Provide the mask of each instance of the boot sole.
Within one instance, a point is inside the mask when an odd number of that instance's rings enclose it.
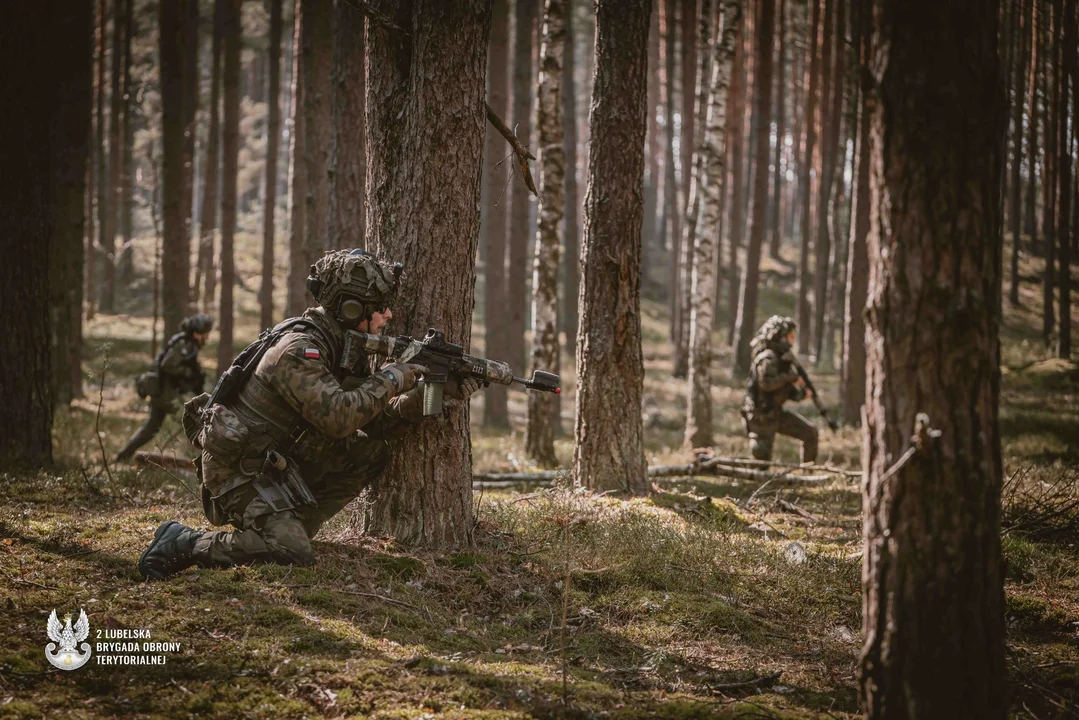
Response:
[[[146,579],[163,579],[164,576],[155,573],[150,574],[144,564],[146,556],[152,551],[163,534],[172,526],[178,524],[176,521],[166,521],[160,525],[155,532],[154,539],[144,552],[140,556],[138,564],[138,572]]]

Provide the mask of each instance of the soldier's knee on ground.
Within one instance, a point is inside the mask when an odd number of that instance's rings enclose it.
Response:
[[[270,554],[272,561],[281,564],[304,565],[311,565],[315,563],[315,558],[309,537],[300,519],[289,513],[282,516],[269,518],[260,533]]]
[[[754,433],[750,433],[750,447],[751,453],[755,459],[762,460],[770,460],[772,453],[772,437],[768,436],[764,436]]]

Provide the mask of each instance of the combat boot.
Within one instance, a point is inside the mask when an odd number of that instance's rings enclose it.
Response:
[[[154,539],[148,548],[141,554],[137,569],[144,578],[157,580],[165,578],[198,563],[193,551],[196,543],[203,533],[174,521],[166,521],[159,526],[155,533]]]

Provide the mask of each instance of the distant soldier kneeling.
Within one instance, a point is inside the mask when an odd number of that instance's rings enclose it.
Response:
[[[803,463],[816,461],[818,446],[818,430],[800,415],[783,409],[783,404],[789,400],[800,401],[808,395],[805,384],[798,372],[792,350],[796,337],[796,324],[790,317],[772,316],[760,329],[751,344],[753,356],[745,401],[741,412],[750,441],[750,447],[753,457],[760,460],[771,460],[775,435],[779,433],[802,441],[801,459]]]

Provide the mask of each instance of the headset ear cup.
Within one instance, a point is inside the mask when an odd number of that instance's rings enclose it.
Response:
[[[342,302],[339,311],[340,317],[350,323],[354,323],[363,319],[365,307],[363,303],[353,299],[349,299]]]

